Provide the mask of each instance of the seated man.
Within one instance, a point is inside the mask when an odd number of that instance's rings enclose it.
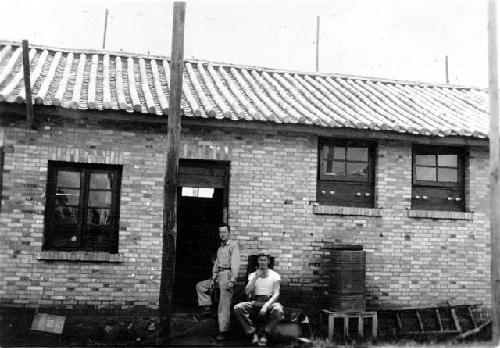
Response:
[[[284,315],[283,307],[277,302],[280,292],[280,275],[276,272],[268,268],[270,261],[270,255],[262,251],[258,256],[258,269],[249,275],[247,284],[245,290],[246,295],[251,297],[251,302],[242,302],[234,306],[234,311],[236,316],[239,320],[246,334],[252,337],[252,344],[257,344],[261,346],[267,345],[267,337],[275,328]],[[259,333],[256,329],[252,319],[257,313],[264,323],[264,330]]]

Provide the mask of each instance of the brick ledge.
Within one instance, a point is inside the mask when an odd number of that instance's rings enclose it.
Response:
[[[74,251],[41,251],[37,256],[37,260],[58,261],[73,261],[96,262],[119,263],[123,262],[123,253],[112,254],[107,252],[96,252]]]
[[[408,217],[421,218],[440,219],[463,220],[473,220],[473,213],[463,212],[442,211],[422,210],[408,210]]]
[[[313,213],[320,215],[333,215],[356,216],[364,216],[381,217],[381,209],[367,208],[353,207],[341,206],[319,205],[314,205],[313,208]]]

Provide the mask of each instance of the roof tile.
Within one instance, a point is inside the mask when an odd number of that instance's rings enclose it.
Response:
[[[266,122],[312,124],[327,127],[390,130],[403,133],[442,136],[456,135],[483,138],[487,137],[488,127],[488,92],[478,88],[357,77],[332,74],[294,72],[193,60],[185,60],[182,107],[185,116],[195,117]],[[168,58],[164,57],[88,50],[56,49],[32,45],[30,50],[31,82],[35,104],[43,105],[59,105],[76,109],[123,110],[149,115],[167,115],[169,110],[168,100],[170,75]],[[22,50],[20,43],[0,41],[0,102],[25,102],[23,83]]]

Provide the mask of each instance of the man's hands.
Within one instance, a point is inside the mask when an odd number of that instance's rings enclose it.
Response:
[[[267,277],[267,271],[265,270],[257,269],[255,273],[255,280],[259,278],[263,278]]]
[[[269,306],[268,307],[267,302],[261,309],[259,313],[259,316],[265,316],[268,308]]]

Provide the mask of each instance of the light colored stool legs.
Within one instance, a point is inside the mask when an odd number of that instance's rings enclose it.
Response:
[[[328,338],[331,342],[333,340],[334,332],[334,323],[335,317],[332,315],[328,315]]]
[[[371,335],[373,341],[376,341],[377,337],[378,324],[376,312],[354,312],[350,313],[338,312],[333,312],[326,310],[322,310],[322,313],[320,313],[320,318],[324,315],[328,315],[328,339],[333,341],[335,330],[335,318],[343,319],[344,323],[343,333],[345,339],[349,337],[349,318],[358,318],[358,334],[359,338],[364,339],[364,318],[372,318],[372,331]]]
[[[363,316],[358,316],[358,334],[360,338],[363,338],[364,336],[364,320]]]

